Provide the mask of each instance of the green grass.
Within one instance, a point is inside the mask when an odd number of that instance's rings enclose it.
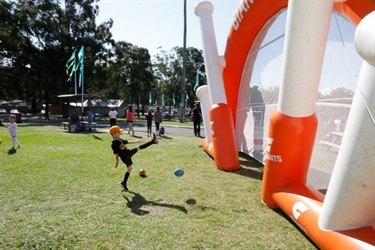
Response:
[[[303,234],[280,212],[268,208],[260,202],[261,188],[262,166],[241,157],[241,170],[230,172],[217,170],[213,161],[199,145],[201,140],[193,136],[170,135],[160,140],[159,145],[154,145],[138,153],[133,157],[134,167],[128,183],[131,192],[122,192],[116,183],[122,180],[126,167],[122,164],[118,169],[114,169],[115,159],[111,149],[111,138],[104,130],[93,133],[67,133],[58,126],[39,124],[19,124],[19,140],[24,147],[11,152],[11,142],[6,129],[0,129],[0,137],[4,141],[0,146],[0,249],[316,249]],[[182,168],[186,171],[184,177],[175,177],[172,172],[178,167]],[[138,177],[137,172],[141,167],[147,170],[147,178]],[[143,141],[149,140],[144,134]],[[130,139],[126,133],[123,138]]]

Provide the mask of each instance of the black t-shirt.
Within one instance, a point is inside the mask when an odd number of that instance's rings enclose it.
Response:
[[[111,146],[114,154],[118,154],[119,156],[122,160],[126,159],[127,151],[128,151],[126,145],[129,142],[126,140],[124,140],[120,138],[120,139],[111,141],[113,142]]]
[[[132,162],[131,157],[137,152],[137,148],[129,149],[127,149],[126,144],[128,144],[128,141],[120,138],[117,140],[113,140],[111,146],[114,154],[118,154],[118,155],[121,159],[123,163],[125,163],[127,167],[131,166],[132,164]]]
[[[194,109],[193,110],[193,121],[198,123],[201,122],[202,117],[201,112],[201,110],[197,108],[196,108]]]

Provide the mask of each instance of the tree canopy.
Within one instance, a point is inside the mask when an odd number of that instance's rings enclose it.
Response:
[[[84,92],[94,94],[104,99],[122,99],[136,105],[146,105],[153,104],[171,106],[178,105],[181,91],[182,57],[183,48],[177,47],[168,52],[161,50],[152,61],[148,50],[124,41],[113,41],[111,31],[113,23],[112,19],[96,25],[96,18],[99,12],[98,0],[20,0],[16,2],[0,0],[0,89],[0,100],[9,100],[20,99],[32,103],[34,114],[38,103],[53,104],[61,102],[56,96],[63,94],[74,93],[77,79],[81,69],[77,67],[69,82],[67,72],[67,61],[73,54],[78,63],[78,51],[84,47],[83,65],[84,69]],[[187,52],[186,81],[186,96],[190,107],[196,98],[193,89],[198,75],[200,85],[205,84],[202,50],[188,47]],[[72,71],[72,67],[68,69],[68,75]],[[202,73],[196,74],[199,68]],[[151,94],[152,103],[149,103]]]

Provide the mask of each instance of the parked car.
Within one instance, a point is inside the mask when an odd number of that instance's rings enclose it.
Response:
[[[173,114],[169,114],[169,112],[162,112],[162,119],[165,120],[170,120],[174,118],[175,116]]]
[[[0,114],[7,114],[7,111],[4,109],[0,109]]]
[[[20,112],[16,109],[11,109],[10,112],[10,114],[17,114]]]

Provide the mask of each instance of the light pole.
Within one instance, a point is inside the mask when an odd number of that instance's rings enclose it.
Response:
[[[184,27],[183,46],[183,61],[182,76],[181,93],[180,112],[181,116],[180,117],[180,122],[182,123],[184,122],[185,112],[185,94],[186,68],[186,42],[187,24],[186,5],[186,0],[184,0]]]

